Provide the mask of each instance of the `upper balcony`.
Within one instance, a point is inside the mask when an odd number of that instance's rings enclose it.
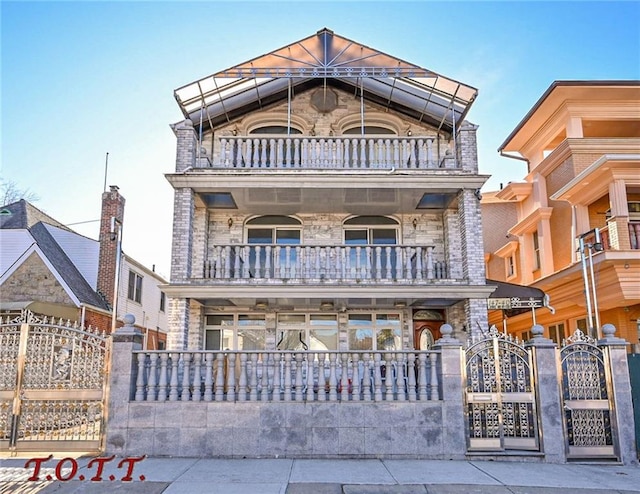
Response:
[[[403,137],[384,135],[372,136],[315,137],[296,135],[263,135],[257,136],[225,136],[218,140],[215,153],[212,160],[207,156],[200,156],[197,162],[199,168],[266,169],[346,170],[416,170],[461,169],[448,146],[440,146],[433,136],[411,137]]]

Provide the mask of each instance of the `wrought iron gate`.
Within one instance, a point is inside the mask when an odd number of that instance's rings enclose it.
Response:
[[[82,329],[75,325],[59,323],[35,316],[26,310],[19,317],[0,320],[0,450],[25,451],[101,451],[105,413],[107,369],[111,339],[90,329]]]
[[[466,405],[468,428],[468,446],[470,450],[483,451],[528,450],[539,450],[538,423],[531,357],[530,353],[516,341],[492,328],[489,337],[474,344],[466,350]]]
[[[596,346],[594,339],[586,335],[579,329],[566,340],[566,344],[561,350],[562,382],[565,434],[568,458],[606,458],[617,457],[615,435],[615,416],[612,399],[611,380],[609,374],[610,368],[606,352]]]

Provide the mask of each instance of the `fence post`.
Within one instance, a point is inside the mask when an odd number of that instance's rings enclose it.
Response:
[[[142,350],[143,344],[143,334],[139,329],[134,327],[135,316],[128,314],[123,317],[124,325],[116,330],[112,335],[112,346],[110,368],[108,383],[109,388],[108,401],[108,420],[106,430],[106,443],[105,448],[107,454],[118,454],[126,451],[126,441],[128,430],[129,401],[133,399],[135,392],[135,381],[133,377],[137,369],[137,362],[132,351]]]
[[[537,400],[537,413],[539,418],[541,449],[544,453],[547,463],[566,463],[565,437],[563,421],[565,416],[562,405],[562,392],[560,388],[561,376],[557,354],[557,345],[550,339],[543,337],[544,329],[541,325],[534,325],[531,329],[532,339],[526,342],[525,346],[532,354],[534,369],[534,383]]]
[[[598,346],[608,353],[609,359],[611,382],[613,393],[613,400],[616,417],[616,426],[620,460],[624,464],[638,464],[638,458],[635,445],[635,434],[634,413],[632,399],[630,377],[628,365],[626,347],[629,343],[625,340],[614,336],[616,329],[612,324],[603,324],[602,329],[603,338],[597,342]]]
[[[448,324],[443,324],[440,329],[442,337],[435,342],[433,349],[440,351],[439,379],[440,383],[443,403],[443,412],[442,421],[444,450],[448,459],[464,459],[467,448],[464,400],[464,387],[462,370],[464,365],[464,354],[462,350],[462,343],[456,339],[451,337],[453,330],[452,326]]]

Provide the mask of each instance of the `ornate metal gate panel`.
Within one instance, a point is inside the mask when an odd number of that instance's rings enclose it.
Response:
[[[492,451],[515,450],[539,450],[538,423],[533,378],[533,369],[530,353],[516,341],[492,328],[490,337],[474,344],[466,350],[466,401],[468,429],[468,446],[470,450]]]
[[[75,325],[59,323],[38,318],[26,311],[19,318],[0,320],[0,450],[25,451],[100,451],[102,447],[105,408],[107,368],[109,360],[110,339],[92,330],[84,330]]]
[[[594,339],[586,335],[579,329],[566,341],[566,345],[561,349],[562,382],[565,434],[568,458],[590,458],[617,457],[615,435],[615,416],[612,398],[611,382],[606,352],[596,346]]]

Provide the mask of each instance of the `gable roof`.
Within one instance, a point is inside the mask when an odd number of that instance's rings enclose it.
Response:
[[[326,27],[313,35],[276,50],[176,89],[174,95],[185,117],[206,130],[278,101],[287,99],[294,90],[298,92],[318,86],[327,85],[361,93],[364,99],[381,105],[449,132],[453,132],[461,125],[478,92],[474,88],[338,35]]]
[[[70,229],[34,206],[22,198],[21,200],[0,207],[0,229],[27,229],[41,221],[58,227],[70,231]]]
[[[40,222],[30,228],[31,234],[36,241],[40,249],[75,296],[82,303],[106,310],[109,308],[106,302],[87,281],[57,242],[46,227],[44,223]]]

